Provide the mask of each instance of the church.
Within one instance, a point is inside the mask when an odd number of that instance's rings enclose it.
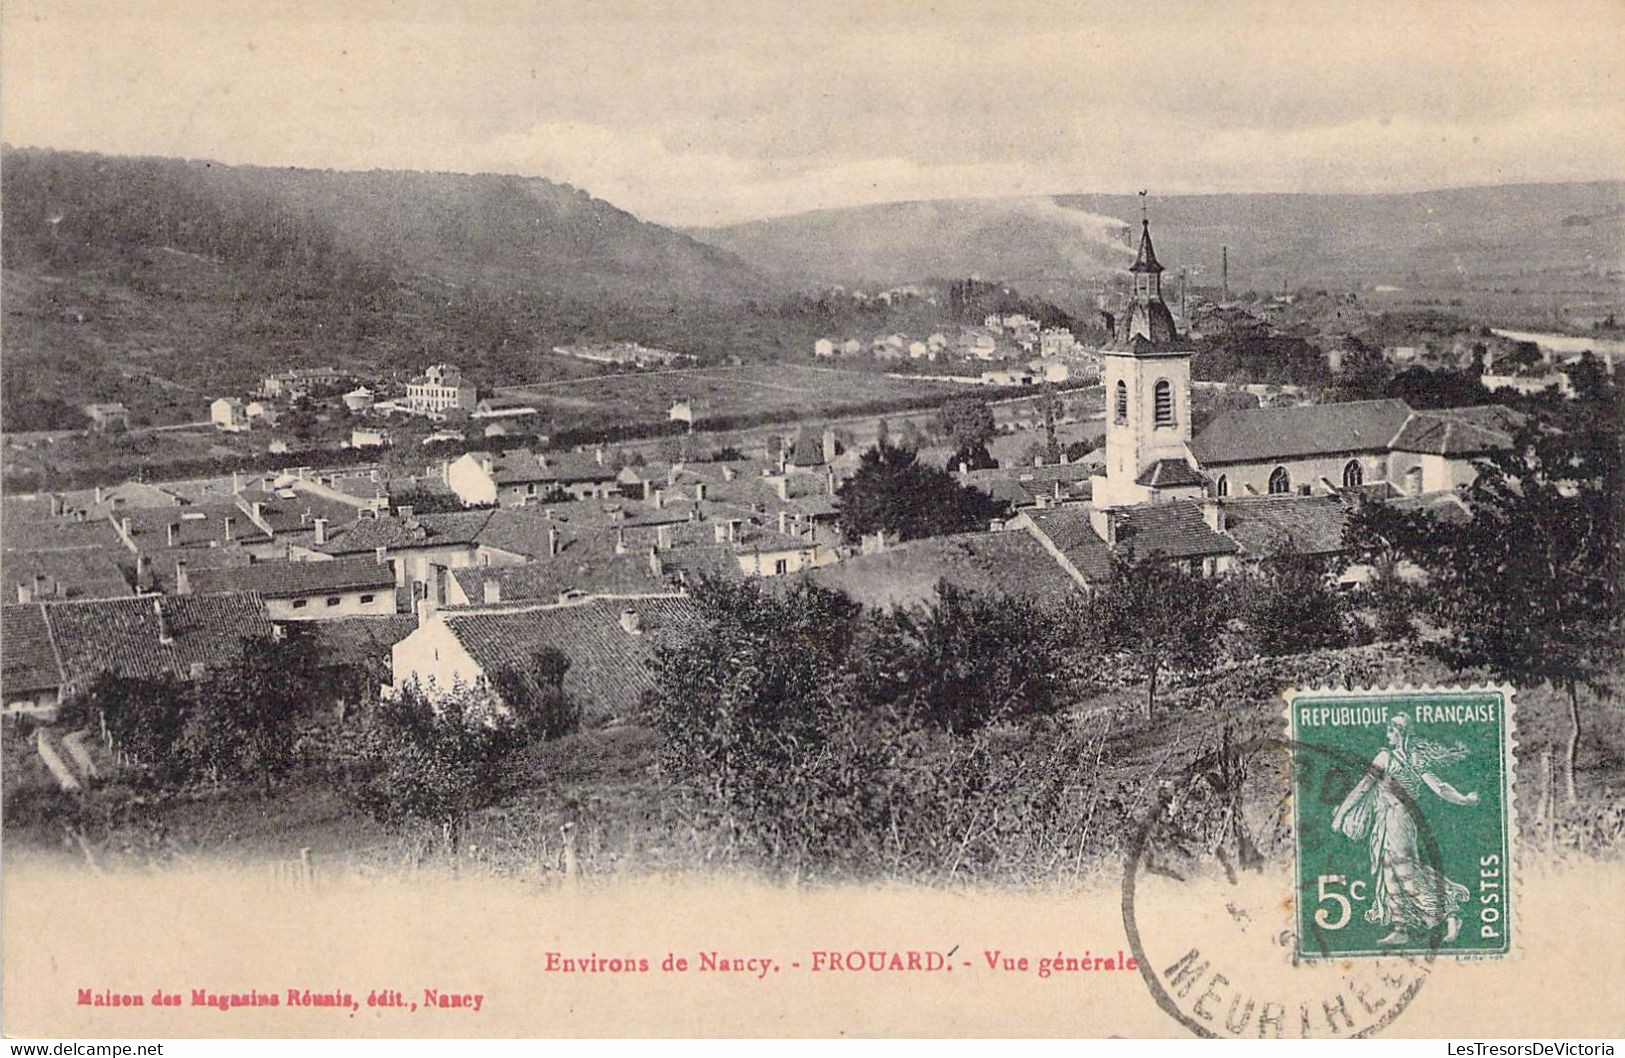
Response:
[[[1157,259],[1147,219],[1143,219],[1128,301],[1115,318],[1114,334],[1102,353],[1105,394],[1105,472],[1091,478],[1090,522],[1097,536],[1108,545],[1117,544],[1116,515],[1158,504],[1209,508],[1208,524],[1222,526],[1225,519],[1211,509],[1255,497],[1287,497],[1418,496],[1448,493],[1475,480],[1479,459],[1510,446],[1521,417],[1496,405],[1417,412],[1398,398],[1234,411],[1217,418],[1192,437],[1191,410],[1193,343],[1180,333],[1162,293],[1163,266]]]

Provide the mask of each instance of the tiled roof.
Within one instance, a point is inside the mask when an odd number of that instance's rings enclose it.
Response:
[[[264,543],[270,540],[233,501],[210,501],[181,507],[126,509],[115,514],[114,519],[129,519],[131,538],[142,551],[153,550],[169,547],[169,526],[177,527],[176,546],[195,547],[227,543],[226,520],[230,519],[232,541]]]
[[[1155,488],[1163,488],[1187,486],[1206,486],[1207,480],[1184,461],[1180,459],[1164,459],[1154,463],[1143,471],[1136,480],[1137,485]]]
[[[655,577],[646,551],[615,554],[612,543],[608,550],[585,546],[567,547],[557,556],[511,566],[468,567],[451,572],[470,603],[483,603],[487,583],[494,583],[500,592],[499,601],[524,599],[554,601],[565,591],[582,591],[595,594],[626,594],[668,591],[667,579]]]
[[[147,571],[137,588],[142,591],[160,591],[172,594],[177,591],[177,564],[184,563],[190,576],[200,571],[248,566],[253,558],[246,552],[237,547],[199,548],[183,548],[143,550],[142,557],[147,558]]]
[[[669,574],[675,574],[691,583],[707,577],[726,580],[741,579],[744,575],[732,548],[726,545],[702,544],[675,548],[661,553],[663,563]]]
[[[1230,499],[1223,502],[1227,534],[1251,557],[1267,557],[1284,547],[1301,554],[1328,554],[1342,552],[1344,530],[1350,514],[1350,506],[1339,496],[1302,496],[1279,495]]]
[[[1201,504],[1185,501],[1138,506],[1122,509],[1117,537],[1120,545],[1141,556],[1159,555],[1171,559],[1183,559],[1235,553],[1239,548],[1234,541],[1209,527],[1204,517]]]
[[[1106,543],[1094,532],[1087,507],[1074,506],[1031,511],[1026,514],[1027,521],[1054,545],[1090,583],[1108,581],[1112,575],[1112,555]]]
[[[1491,407],[1417,412],[1408,419],[1392,442],[1392,449],[1406,452],[1452,456],[1476,455],[1510,448],[1513,442],[1512,432],[1517,428],[1519,418],[1508,409]]]
[[[1396,398],[1337,403],[1238,410],[1219,416],[1191,441],[1190,450],[1202,466],[1244,462],[1261,462],[1317,455],[1386,450],[1411,414],[1411,408]]]
[[[20,586],[33,589],[36,577],[42,577],[45,590],[54,599],[112,598],[132,594],[132,589],[116,558],[117,552],[109,549],[91,547],[55,550],[7,551],[0,555],[0,574],[6,601],[18,601]]]
[[[380,546],[392,550],[463,545],[472,547],[481,531],[494,512],[489,510],[416,515],[410,519],[387,516],[376,518],[361,518],[330,537],[329,543],[316,549],[334,555],[374,552]]]
[[[92,547],[126,552],[117,532],[106,519],[90,519],[82,522],[72,518],[14,519],[9,502],[0,521],[0,542],[6,551],[61,550]]]
[[[391,679],[393,646],[413,632],[417,626],[417,619],[413,614],[383,617],[353,617],[331,620],[308,622],[325,663],[331,665],[353,665],[364,669],[381,683],[387,682]]]
[[[699,627],[698,611],[689,596],[671,595],[629,599],[592,599],[562,605],[442,611],[444,622],[488,677],[505,670],[522,674],[528,661],[544,646],[554,646],[566,655],[571,663],[565,678],[565,689],[591,718],[621,717],[636,712],[645,692],[654,686],[651,671],[655,646]],[[620,623],[622,611],[636,611],[642,623],[642,634],[629,634]]]
[[[393,568],[389,563],[380,564],[371,555],[321,561],[274,561],[210,570],[187,571],[192,590],[196,594],[224,592],[257,592],[266,598],[290,598],[336,591],[351,591],[369,588],[394,589],[395,579]]]
[[[61,670],[42,604],[15,604],[0,607],[0,687],[7,696],[59,687],[62,682]]]
[[[357,508],[353,504],[316,495],[290,487],[279,489],[250,488],[237,495],[251,509],[254,503],[259,503],[261,516],[277,534],[314,532],[314,518],[328,519],[330,532],[357,519]]]
[[[805,577],[824,587],[840,590],[865,605],[877,607],[905,606],[933,600],[940,580],[977,593],[1014,596],[1045,605],[1061,604],[1080,590],[1076,582],[1029,533],[1017,531],[956,534],[908,541],[878,553],[856,556],[810,572]]]
[[[195,664],[214,665],[236,657],[245,641],[272,635],[260,596],[252,594],[225,594],[201,596],[148,596],[41,605],[66,680],[81,683],[102,672],[115,671],[131,676],[188,675]],[[165,643],[161,630],[166,630],[170,641]]]

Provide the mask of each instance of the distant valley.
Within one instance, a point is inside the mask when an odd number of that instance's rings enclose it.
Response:
[[[1152,196],[1148,202],[1159,256],[1173,270],[1187,269],[1191,284],[1219,286],[1222,248],[1229,247],[1229,279],[1232,290],[1413,288],[1437,292],[1468,290],[1618,296],[1625,231],[1625,182],[1485,187],[1406,194],[1346,195],[1263,194]],[[821,211],[722,227],[689,229],[689,233],[761,269],[800,283],[896,284],[934,276],[982,275],[1007,281],[1077,311],[1067,300],[1090,294],[1130,262],[1140,214],[1139,196],[1067,195],[1062,196],[909,202]]]

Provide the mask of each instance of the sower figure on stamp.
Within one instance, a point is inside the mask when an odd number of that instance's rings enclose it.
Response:
[[[1477,792],[1463,794],[1433,773],[1434,766],[1461,760],[1468,754],[1463,746],[1447,747],[1413,736],[1406,714],[1393,716],[1387,727],[1388,747],[1376,753],[1366,774],[1342,802],[1333,817],[1332,828],[1352,840],[1368,842],[1373,883],[1373,904],[1365,913],[1366,921],[1392,927],[1379,943],[1393,945],[1408,943],[1412,930],[1427,931],[1445,923],[1445,943],[1455,940],[1460,928],[1459,906],[1469,898],[1469,890],[1423,861],[1414,813],[1423,786],[1452,805],[1469,806],[1478,804]]]

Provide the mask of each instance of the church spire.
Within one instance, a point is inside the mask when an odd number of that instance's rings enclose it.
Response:
[[[1129,270],[1134,273],[1149,273],[1158,274],[1165,270],[1163,266],[1157,261],[1149,231],[1149,224],[1148,219],[1142,218],[1142,235],[1136,260]]]

